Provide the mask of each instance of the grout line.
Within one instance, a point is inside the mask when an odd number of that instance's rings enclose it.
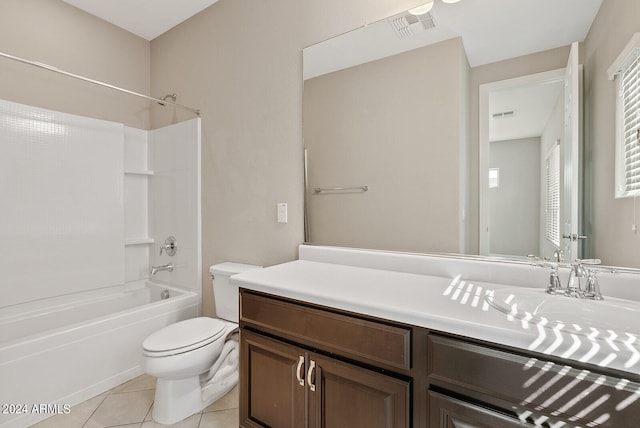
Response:
[[[154,421],[152,416],[151,414],[153,407],[155,403],[155,389],[154,392],[154,399],[152,402],[150,407],[148,408],[146,413],[142,422],[142,424],[147,421],[145,417],[150,416],[150,421]]]
[[[109,392],[108,390],[104,397],[91,413],[87,419],[86,419],[82,425],[83,428],[86,426],[86,425],[92,418],[98,409],[103,404],[106,399],[110,394],[110,390]],[[90,400],[91,399],[87,400],[83,402],[78,405],[83,404]]]
[[[200,412],[200,417],[198,421],[197,427],[200,428],[201,422],[202,424],[203,412]]]

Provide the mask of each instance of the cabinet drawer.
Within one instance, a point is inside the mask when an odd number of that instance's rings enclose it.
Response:
[[[640,384],[612,376],[592,372],[588,370],[494,349],[453,339],[430,334],[428,346],[430,357],[428,371],[431,383],[472,396],[490,396],[513,404],[509,410],[521,418],[528,420],[535,419],[536,415],[543,414],[578,425],[621,427],[626,426],[635,426],[640,409]]]
[[[434,428],[466,427],[483,428],[515,428],[532,427],[534,426],[514,418],[487,408],[450,397],[429,390],[429,427]]]
[[[345,315],[252,293],[241,290],[240,319],[243,326],[248,326],[321,350],[338,354],[342,356],[378,366],[404,370],[410,370],[411,328],[393,325]]]

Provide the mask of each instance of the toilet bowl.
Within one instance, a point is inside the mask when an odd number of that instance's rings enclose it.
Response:
[[[199,317],[178,322],[165,327],[151,334],[143,341],[141,365],[144,372],[157,378],[155,398],[152,414],[154,420],[162,424],[173,424],[204,409],[231,390],[238,383],[238,342],[236,333],[238,329],[238,287],[230,284],[229,279],[232,275],[260,267],[228,262],[211,266],[210,271],[215,280],[213,285],[216,311],[219,318]]]

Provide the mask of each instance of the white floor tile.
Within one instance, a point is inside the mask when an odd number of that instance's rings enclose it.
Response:
[[[170,427],[175,428],[198,428],[201,420],[202,414],[198,413],[175,424],[169,425]],[[141,428],[160,428],[167,427],[167,425],[162,425],[152,420],[150,421],[145,421],[141,426]]]
[[[221,398],[203,410],[206,413],[214,411],[233,409],[238,408],[239,404],[239,389],[236,385],[231,391]]]
[[[98,396],[72,407],[70,415],[57,415],[35,425],[34,428],[105,428],[109,427],[126,428],[159,428],[168,426],[159,424],[152,420],[151,411],[154,399],[156,379],[147,375],[142,375]],[[237,428],[239,419],[238,409],[239,399],[239,389],[237,386],[226,395],[208,407],[203,411],[171,426],[175,428]]]
[[[56,415],[34,425],[35,428],[58,428],[62,427],[69,428],[81,428],[105,399],[109,394],[106,392],[72,407],[70,413],[66,415]]]
[[[232,409],[228,410],[224,410],[213,412],[203,413],[199,428],[238,428],[239,414],[237,409]]]
[[[85,426],[85,428],[100,428],[137,423],[142,423],[150,408],[153,402],[154,394],[154,390],[139,391],[120,393],[113,393],[108,396],[93,414]]]

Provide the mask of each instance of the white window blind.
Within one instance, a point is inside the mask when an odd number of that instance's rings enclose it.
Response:
[[[546,233],[546,239],[558,248],[560,244],[560,181],[560,147],[557,143],[546,157],[546,221],[545,225]]]
[[[616,130],[616,197],[634,196],[640,193],[640,49],[638,36],[634,34],[634,37],[619,59],[620,63],[615,71],[618,90]]]
[[[640,188],[640,57],[637,57],[633,62],[621,76],[622,118],[622,132],[624,151],[624,161],[625,179],[623,184],[625,192],[637,192]]]

